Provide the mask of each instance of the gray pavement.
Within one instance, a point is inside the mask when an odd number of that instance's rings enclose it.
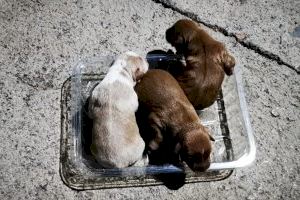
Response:
[[[69,1],[52,1],[40,0],[32,1],[0,0],[0,141],[0,199],[300,199],[299,139],[300,135],[300,78],[295,69],[299,66],[299,38],[294,31],[299,24],[299,12],[296,8],[298,1],[276,1],[260,3],[256,1],[221,1],[213,4],[206,1],[196,6],[196,1],[168,1],[169,9],[157,2],[144,0],[138,1]],[[71,74],[72,68],[79,59],[102,54],[114,54],[129,50],[137,51],[143,54],[155,48],[170,48],[164,37],[165,30],[177,20],[183,18],[187,10],[194,13],[207,25],[206,29],[217,39],[225,43],[236,58],[237,62],[242,68],[247,101],[257,146],[257,160],[251,167],[235,170],[231,176],[223,181],[187,184],[175,192],[163,186],[133,188],[121,188],[90,191],[74,191],[63,184],[59,175],[60,115],[60,89],[63,83]],[[236,40],[236,31],[247,35],[246,39],[257,47],[276,55],[290,66],[279,64],[277,60]],[[211,23],[225,30],[213,31]]]
[[[218,29],[226,34],[236,38],[242,44],[247,47],[257,51],[292,68],[296,68],[299,73],[300,71],[300,58],[299,54],[300,50],[300,43],[299,39],[300,29],[300,0],[274,0],[270,1],[252,0],[224,0],[216,1],[204,0],[200,1],[196,0],[156,0],[164,5],[180,12],[188,15],[212,28]]]

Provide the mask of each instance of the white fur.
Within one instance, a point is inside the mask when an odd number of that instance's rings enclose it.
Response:
[[[135,113],[138,107],[138,100],[137,95],[134,90],[134,86],[136,83],[137,76],[144,74],[148,69],[148,63],[134,52],[127,52],[118,57],[103,80],[97,85],[92,93],[89,103],[89,115],[93,120],[93,133],[91,149],[92,152],[99,164],[106,168],[121,168],[136,164],[140,166],[142,161],[144,165],[148,164],[148,158],[143,158],[143,153],[145,146],[145,144],[139,133],[138,125],[136,124]]]

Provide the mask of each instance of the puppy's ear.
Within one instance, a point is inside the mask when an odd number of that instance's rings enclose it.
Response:
[[[228,75],[232,75],[233,73],[233,69],[235,65],[235,61],[234,57],[230,55],[226,50],[223,55],[223,58],[222,59],[224,72]]]
[[[180,45],[181,47],[184,42],[184,37],[179,34],[175,32],[175,27],[173,27],[169,28],[166,32],[166,39],[168,43],[169,43],[177,49]]]
[[[137,81],[141,78],[142,70],[141,72],[141,67],[139,66],[138,65],[134,73],[135,81]]]
[[[143,59],[141,57],[131,56],[128,58],[128,62],[129,66],[133,66],[135,67],[131,67],[132,74],[134,81],[138,81],[141,77],[142,73],[143,74],[141,66],[143,62]]]
[[[149,142],[149,145],[150,149],[155,150],[157,150],[158,149],[160,145],[163,140],[163,135],[162,135],[160,127],[162,127],[159,119],[155,114],[151,113],[148,117],[148,123],[149,123],[152,130],[151,131],[152,136],[150,137],[154,138]]]

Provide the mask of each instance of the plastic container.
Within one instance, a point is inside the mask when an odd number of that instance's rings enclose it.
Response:
[[[89,152],[89,145],[92,122],[88,119],[87,114],[86,102],[94,87],[103,79],[114,59],[114,56],[102,56],[83,60],[74,68],[73,75],[64,84],[62,88],[61,112],[61,146],[60,169],[61,177],[65,184],[74,189],[93,189],[117,187],[155,185],[165,183],[160,177],[161,174],[176,174],[184,173],[185,179],[185,183],[218,180],[226,178],[230,175],[233,169],[247,166],[255,160],[256,149],[243,89],[242,83],[242,79],[239,66],[236,66],[233,75],[224,79],[221,92],[216,102],[208,108],[197,112],[203,124],[209,128],[210,132],[215,139],[213,143],[213,149],[210,168],[205,172],[195,173],[187,167],[181,168],[171,165],[139,167],[130,167],[122,169],[101,169],[97,164]],[[177,59],[173,56],[155,55],[146,57],[151,67],[159,62],[168,62]]]

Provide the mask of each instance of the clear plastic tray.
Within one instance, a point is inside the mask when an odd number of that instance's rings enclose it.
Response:
[[[229,176],[234,168],[238,168],[247,166],[255,160],[256,149],[243,89],[241,73],[238,64],[235,68],[233,75],[224,79],[221,91],[216,102],[208,108],[201,111],[197,111],[202,122],[210,131],[215,140],[211,157],[212,162],[209,169],[205,172],[195,173],[187,167],[181,168],[171,165],[139,167],[130,167],[122,169],[100,169],[88,151],[89,147],[89,136],[91,126],[91,122],[87,116],[86,103],[89,96],[94,87],[103,79],[114,59],[114,56],[104,56],[82,60],[74,69],[73,74],[64,84],[62,88],[61,107],[61,146],[60,169],[61,177],[65,184],[74,189],[93,189],[117,187],[139,186],[163,184],[165,180],[159,175],[166,174],[184,174],[184,183],[218,180],[223,179]],[[159,62],[172,60],[175,57],[162,55],[152,55],[146,58],[151,65]]]

